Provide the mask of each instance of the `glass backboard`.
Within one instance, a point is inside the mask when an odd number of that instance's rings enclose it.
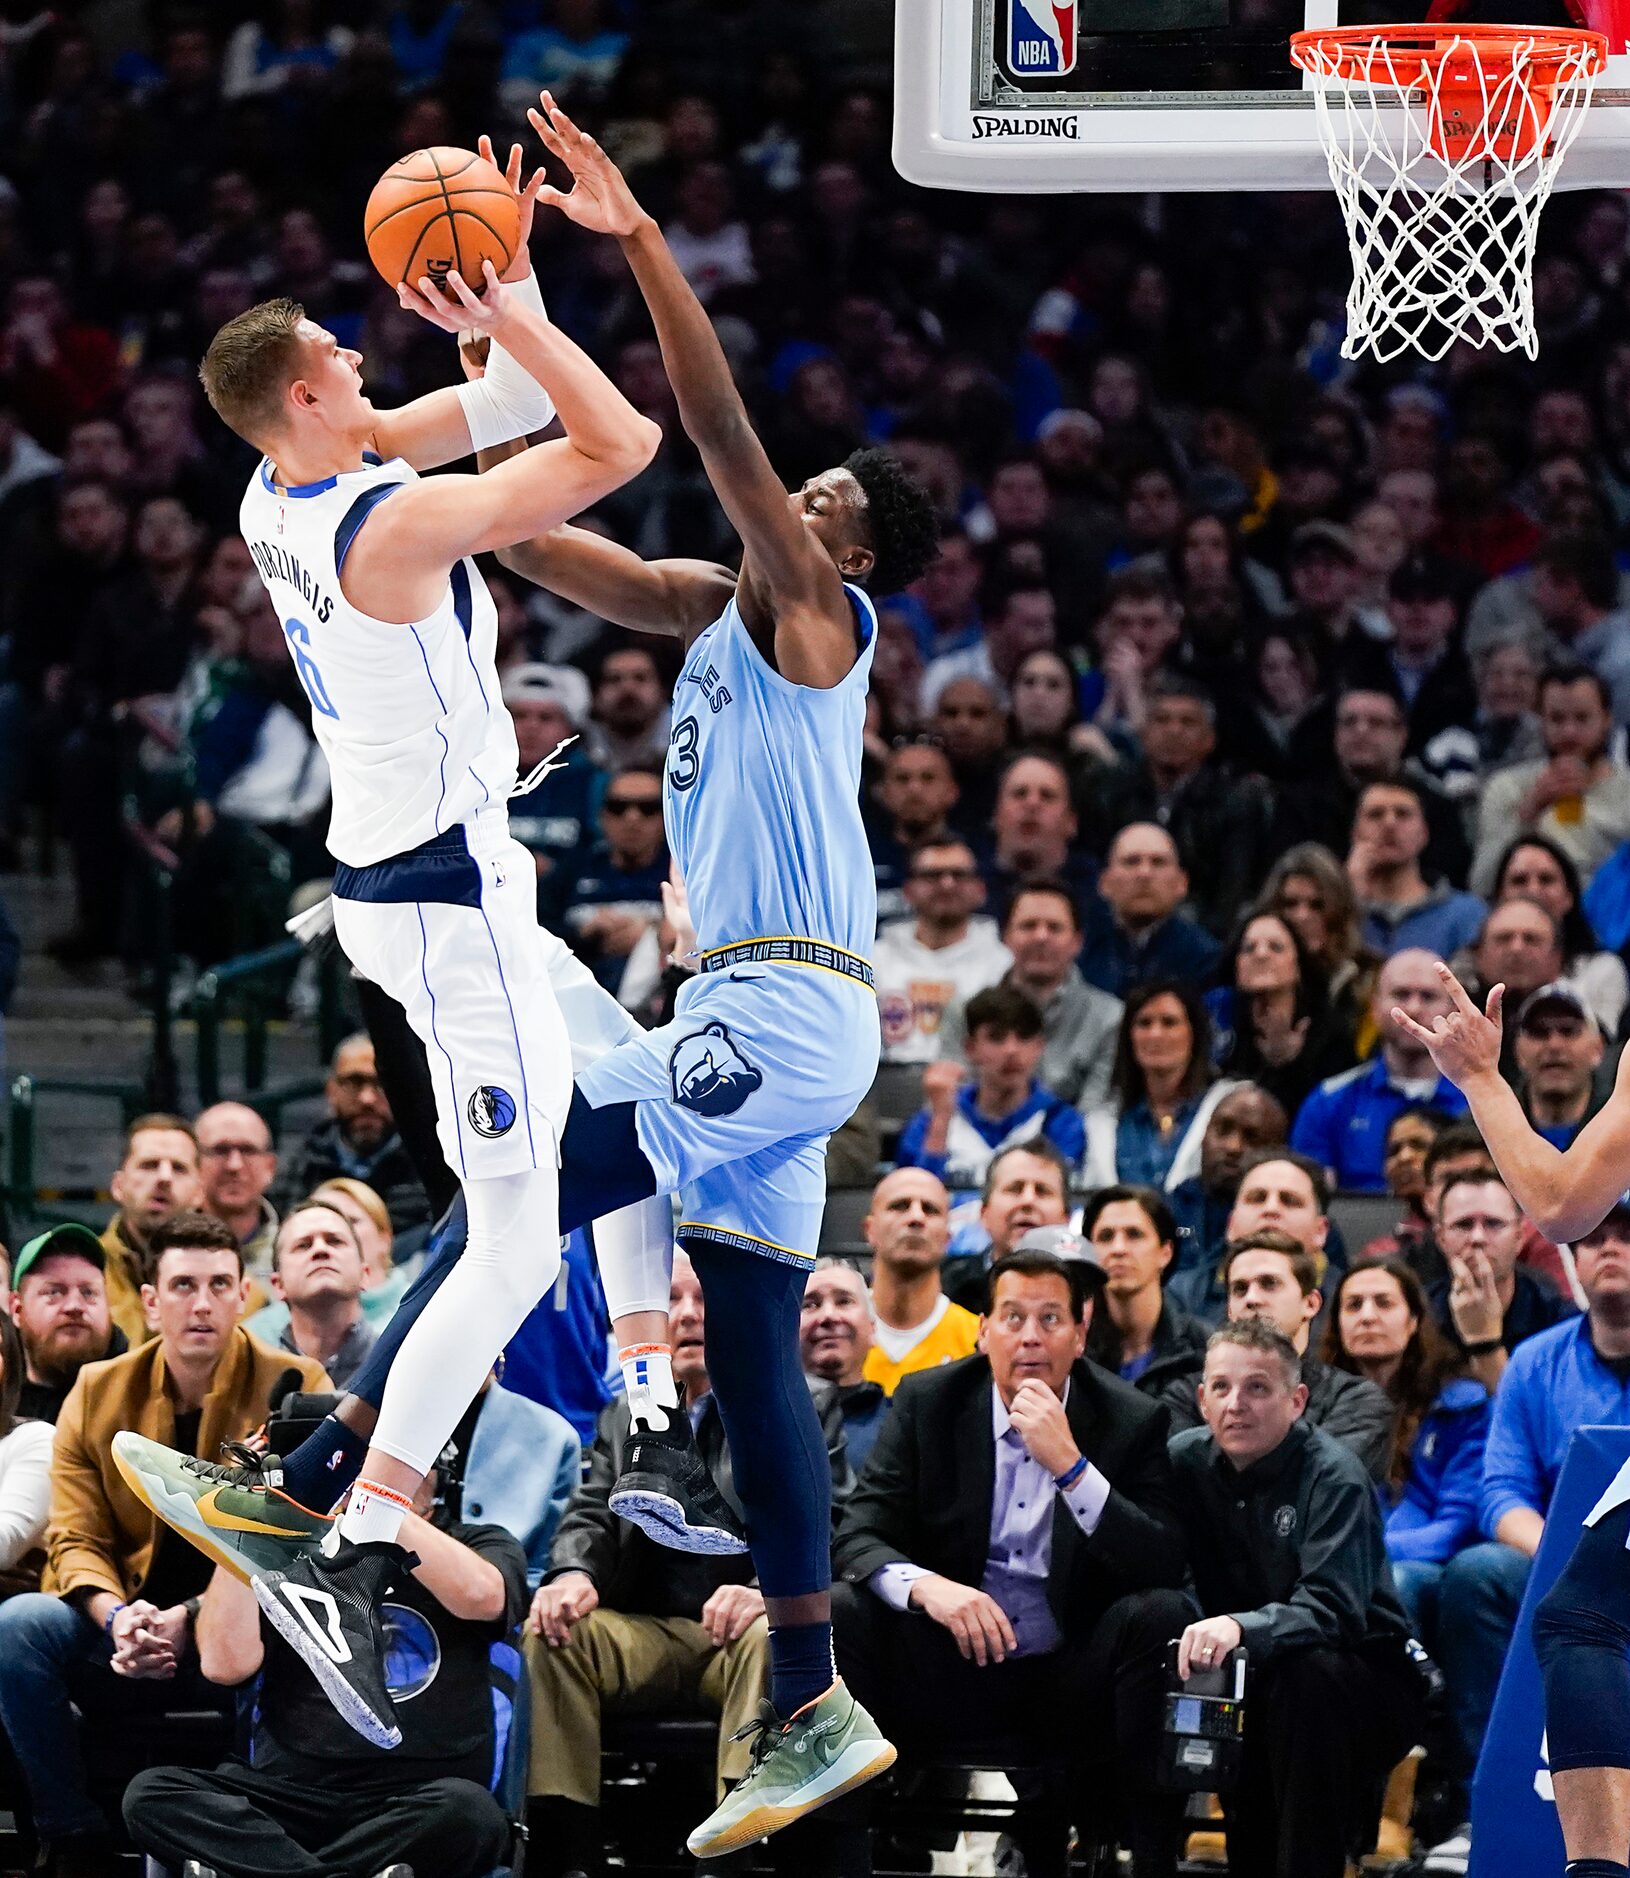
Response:
[[[1428,0],[1409,8],[1379,0],[896,0],[895,163],[904,177],[926,186],[1009,192],[1288,190],[1329,186],[1310,91],[1287,55],[1290,35],[1301,28],[1420,22]],[[1611,56],[1584,127],[1562,168],[1558,187],[1630,187],[1630,59],[1622,20],[1630,14],[1626,0],[1583,0],[1593,29],[1608,32]],[[1561,0],[1474,0],[1453,7],[1455,19],[1485,23],[1568,26],[1576,23]]]

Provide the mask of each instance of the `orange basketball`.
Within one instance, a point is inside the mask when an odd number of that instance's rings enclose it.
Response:
[[[416,150],[390,167],[373,188],[365,208],[364,231],[370,259],[392,288],[405,280],[415,285],[423,275],[442,288],[448,273],[456,269],[473,292],[480,293],[484,284],[483,261],[489,258],[501,276],[514,254],[519,238],[519,206],[501,171],[473,151],[443,146]]]

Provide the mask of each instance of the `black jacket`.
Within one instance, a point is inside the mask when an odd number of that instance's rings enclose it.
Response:
[[[1271,1455],[1237,1472],[1203,1428],[1186,1432],[1171,1442],[1171,1456],[1199,1601],[1206,1616],[1227,1615],[1239,1621],[1251,1660],[1262,1663],[1291,1648],[1402,1648],[1409,1628],[1388,1567],[1382,1519],[1373,1487],[1351,1451],[1303,1419]]]
[[[968,1586],[981,1585],[987,1564],[995,1481],[991,1367],[982,1355],[903,1378],[892,1399],[893,1406],[841,1519],[834,1549],[834,1575],[858,1585],[888,1563],[909,1562]],[[1167,1452],[1168,1418],[1161,1408],[1088,1361],[1072,1368],[1066,1413],[1080,1451],[1108,1478],[1112,1489],[1095,1533],[1087,1537],[1059,1498],[1053,1524],[1048,1599],[1061,1632],[1084,1636],[1113,1601],[1134,1590],[1181,1586],[1187,1566]]]
[[[331,1118],[314,1126],[290,1158],[279,1184],[279,1210],[284,1212],[327,1180],[340,1176],[362,1179],[375,1190],[385,1205],[395,1236],[431,1222],[430,1203],[400,1135],[393,1130],[371,1156],[361,1156],[343,1143],[337,1118]]]
[[[1210,1328],[1168,1298],[1163,1298],[1161,1312],[1151,1343],[1151,1362],[1132,1385],[1143,1395],[1160,1400],[1166,1387],[1178,1378],[1190,1379],[1202,1368]],[[1095,1312],[1088,1343],[1088,1356],[1112,1374],[1118,1372],[1121,1360],[1120,1337],[1101,1301]]]
[[[1309,1354],[1303,1358],[1302,1375],[1310,1393],[1303,1420],[1353,1452],[1374,1482],[1383,1483],[1387,1479],[1396,1409],[1384,1390],[1370,1380],[1329,1366]],[[1199,1428],[1202,1423],[1196,1389],[1203,1370],[1203,1352],[1199,1363],[1186,1374],[1175,1376],[1159,1396],[1170,1412],[1173,1428],[1180,1432]]]
[[[601,1411],[584,1482],[571,1496],[554,1537],[545,1583],[569,1571],[584,1571],[595,1584],[602,1606],[627,1613],[695,1619],[718,1586],[752,1582],[752,1564],[746,1555],[715,1557],[680,1552],[657,1544],[611,1511],[608,1498],[619,1474],[632,1428],[626,1398],[618,1397]],[[822,1383],[811,1388],[826,1440],[836,1505],[852,1484],[846,1454],[841,1403],[836,1388]],[[697,1444],[717,1486],[739,1513],[731,1461],[717,1405],[709,1396],[696,1431]]]

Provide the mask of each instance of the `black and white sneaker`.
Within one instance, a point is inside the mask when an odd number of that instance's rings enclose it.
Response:
[[[696,1446],[688,1417],[680,1410],[672,1415],[667,1429],[658,1432],[636,1424],[626,1450],[621,1472],[610,1496],[610,1509],[664,1546],[686,1552],[713,1555],[741,1555],[749,1550],[744,1525],[712,1479]]]
[[[354,1545],[333,1534],[334,1549],[308,1553],[287,1569],[254,1576],[250,1582],[259,1606],[278,1633],[310,1669],[338,1714],[363,1738],[384,1750],[398,1746],[402,1738],[385,1678],[385,1645],[379,1610],[384,1598],[418,1561],[398,1545],[379,1543]]]

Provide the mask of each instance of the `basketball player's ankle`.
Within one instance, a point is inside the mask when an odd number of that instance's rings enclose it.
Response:
[[[292,1454],[283,1457],[282,1491],[299,1504],[316,1512],[327,1512],[359,1476],[368,1445],[366,1439],[331,1414]]]
[[[625,1383],[631,1420],[635,1428],[643,1426],[655,1431],[665,1430],[678,1413],[678,1395],[672,1372],[672,1353],[669,1344],[652,1342],[625,1346],[619,1350],[619,1360]]]
[[[353,1544],[396,1543],[403,1523],[412,1508],[411,1497],[362,1476],[356,1480],[338,1523],[339,1538]]]

